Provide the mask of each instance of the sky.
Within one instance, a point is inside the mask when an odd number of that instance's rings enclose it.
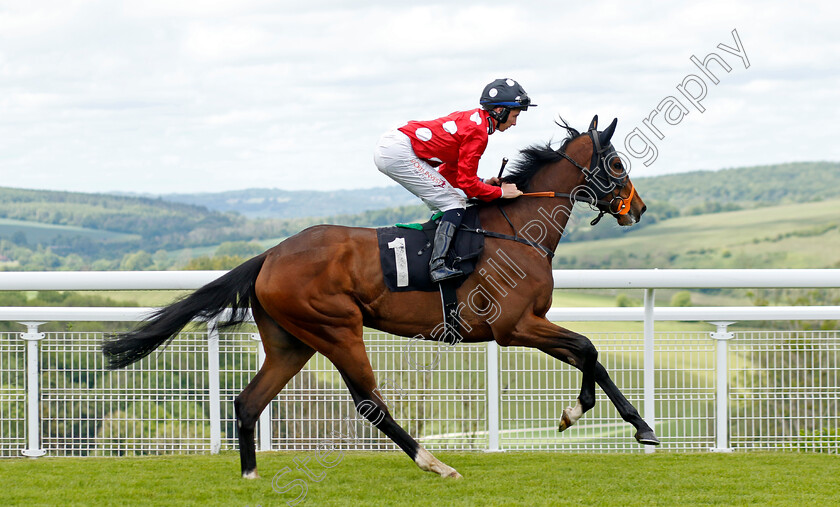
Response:
[[[582,131],[596,113],[602,122],[620,119],[613,142],[629,164],[632,177],[800,161],[840,161],[840,41],[837,8],[829,2],[738,1],[673,2],[535,1],[435,2],[309,0],[305,1],[60,0],[0,1],[0,186],[88,192],[192,193],[257,188],[297,190],[361,189],[394,184],[374,167],[372,153],[380,134],[409,120],[430,119],[477,107],[482,88],[495,78],[508,77],[519,81],[537,106],[522,114],[516,127],[491,135],[478,175],[494,176],[504,155],[514,160],[519,148],[562,139],[566,133],[554,124],[557,114]],[[692,62],[692,55],[715,80]]]

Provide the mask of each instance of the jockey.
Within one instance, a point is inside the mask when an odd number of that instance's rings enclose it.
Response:
[[[436,229],[430,265],[431,280],[437,282],[461,275],[461,271],[446,263],[446,259],[454,236],[462,220],[467,203],[459,188],[467,197],[488,201],[518,197],[522,193],[513,183],[502,183],[496,176],[485,181],[477,176],[478,163],[487,146],[488,136],[497,131],[502,132],[515,125],[521,111],[534,107],[524,89],[513,79],[497,79],[485,87],[480,98],[480,108],[454,113],[438,119],[426,121],[411,121],[399,128],[382,135],[374,154],[374,161],[379,170],[417,196],[434,212],[444,212]]]

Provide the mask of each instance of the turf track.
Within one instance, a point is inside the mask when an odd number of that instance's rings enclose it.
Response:
[[[306,483],[306,495],[298,505],[707,505],[837,505],[840,500],[840,456],[823,454],[772,453],[696,454],[659,453],[655,454],[481,453],[438,453],[441,458],[464,474],[463,481],[447,480],[420,471],[401,453],[345,453],[333,468],[326,469],[316,462],[315,452],[258,453],[261,480],[248,481],[238,478],[238,454],[117,458],[53,458],[0,460],[0,505],[287,505],[303,492],[299,485],[282,494],[272,489],[272,477],[288,466],[289,472],[275,479],[275,488],[282,490],[296,479],[298,485]],[[307,461],[312,478],[296,468],[295,461]]]

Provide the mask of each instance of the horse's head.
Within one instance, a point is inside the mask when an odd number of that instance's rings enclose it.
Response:
[[[597,130],[598,116],[596,115],[591,122],[586,136],[590,142],[591,155],[587,167],[581,167],[576,161],[569,159],[583,174],[583,183],[572,191],[574,201],[592,203],[598,210],[600,215],[591,223],[596,224],[606,213],[614,216],[620,226],[629,226],[639,221],[647,208],[634,187],[622,162],[611,142],[617,123],[617,118],[603,131]]]
[[[581,202],[588,203],[600,213],[591,225],[596,223],[606,214],[613,215],[621,226],[629,226],[639,221],[646,208],[644,203],[636,191],[619,156],[610,142],[617,123],[616,118],[605,131],[597,131],[597,119],[595,115],[587,132],[582,134],[564,122],[557,122],[570,133],[559,149],[555,150],[550,145],[529,147],[520,151],[521,158],[515,162],[511,171],[503,180],[514,184],[528,196],[543,197],[559,197],[571,199],[572,203]]]

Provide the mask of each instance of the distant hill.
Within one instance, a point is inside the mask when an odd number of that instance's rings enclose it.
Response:
[[[679,208],[679,214],[712,212],[791,202],[808,202],[833,198],[840,187],[840,162],[800,162],[774,165],[706,171],[698,171],[643,178],[633,178],[644,200],[668,203]],[[366,211],[419,204],[419,200],[399,186],[325,192],[319,191],[290,191],[275,189],[250,189],[217,193],[179,194],[165,194],[158,197],[164,201],[203,206],[210,210],[225,212],[233,211],[250,218],[285,218],[324,217],[359,214]]]
[[[186,242],[198,242],[208,233],[215,236],[219,230],[236,229],[248,220],[234,213],[226,214],[203,207],[155,199],[74,192],[63,192],[6,188],[0,188],[0,217],[3,221],[0,228],[0,237],[18,246],[32,249],[50,247],[54,252],[73,253],[88,256],[116,256],[139,249],[155,250],[181,247]]]
[[[318,223],[373,227],[428,219],[429,210],[400,186],[330,192],[299,192],[257,189],[215,194],[179,194],[178,199],[191,199],[204,205],[173,201],[175,195],[153,198],[135,196],[0,188],[0,269],[77,269],[96,260],[108,260],[96,269],[112,269],[130,254],[154,253],[162,264],[169,252],[213,247],[222,243],[278,240]],[[840,180],[840,162],[807,162],[714,171],[702,171],[645,178],[634,178],[634,182],[649,208],[640,224],[631,228],[620,228],[606,220],[597,227],[590,227],[588,221],[596,215],[581,204],[577,207],[564,241],[575,243],[639,235],[651,226],[677,218],[798,203],[835,199]],[[283,214],[294,217],[253,219],[242,215]],[[151,262],[141,255],[140,265]],[[400,201],[408,205],[392,206]]]
[[[150,198],[119,196],[104,194],[0,188],[0,218],[59,225],[73,226],[141,235],[144,238],[153,238],[175,233],[187,233],[198,228],[234,225],[237,220],[236,216],[209,210],[205,207]]]
[[[203,193],[163,194],[159,197],[165,201],[191,204],[222,212],[234,211],[249,218],[298,218],[316,216],[327,216],[355,214],[367,211],[403,206],[418,203],[417,198],[400,186],[391,186],[356,190],[318,191],[294,191],[258,188],[214,193]]]
[[[716,171],[697,171],[659,176],[634,180],[644,198],[678,205],[684,210],[697,206],[701,208],[708,207],[712,202],[724,207],[732,205],[742,208],[789,203],[818,201],[836,198],[840,187],[840,162],[798,162],[783,164],[724,169]]]
[[[289,236],[309,226],[324,222],[364,226],[392,224],[396,221],[412,221],[429,217],[423,205],[372,210],[350,214],[286,219],[250,219],[234,211],[222,212],[198,205],[168,201],[162,198],[7,188],[0,187],[0,268],[48,269],[80,264],[97,259],[118,260],[131,253],[169,251],[220,244],[224,242],[262,240]],[[314,205],[309,209],[321,210],[334,209],[327,203],[341,199],[328,193],[304,192],[305,200],[300,195],[291,200],[301,207],[306,200]],[[357,206],[367,206],[389,192],[373,188],[367,197],[354,200]],[[81,256],[70,262],[62,258],[69,255]],[[366,191],[354,191],[361,197]]]

